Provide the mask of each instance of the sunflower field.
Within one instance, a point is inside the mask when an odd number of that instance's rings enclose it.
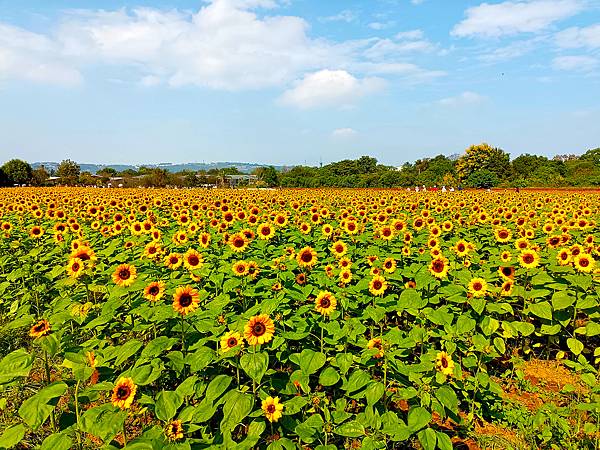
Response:
[[[599,448],[600,436],[600,225],[600,200],[595,192],[498,192],[412,193],[390,190],[188,190],[49,188],[13,188],[0,190],[0,448],[83,449],[384,449],[564,449]]]

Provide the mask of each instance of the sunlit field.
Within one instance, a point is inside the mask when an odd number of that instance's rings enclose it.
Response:
[[[0,189],[0,431],[0,448],[82,449],[86,448],[179,449],[337,449],[341,448],[458,449],[598,448],[600,414],[598,368],[600,357],[600,200],[597,192],[495,192],[411,193],[400,190],[186,190],[47,188]]]

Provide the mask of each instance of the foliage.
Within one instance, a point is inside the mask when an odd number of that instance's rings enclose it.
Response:
[[[499,179],[504,179],[508,177],[510,173],[510,156],[500,148],[492,147],[486,143],[470,146],[461,157],[457,161],[456,169],[460,180],[467,180],[471,174],[477,171],[484,170],[488,170],[496,174]]]
[[[481,169],[471,173],[466,181],[467,181],[468,186],[476,188],[491,188],[497,186],[499,182],[497,175],[489,170],[485,169]]]
[[[235,191],[219,190],[109,190],[74,188],[0,189],[1,216],[0,255],[1,337],[30,335],[7,348],[0,362],[1,447],[80,448],[224,448],[253,449],[413,448],[449,450],[485,422],[514,427],[528,443],[514,448],[594,448],[598,443],[600,408],[597,364],[600,359],[600,274],[598,270],[600,205],[595,194],[458,192],[445,195],[378,190]],[[562,387],[573,408],[548,404],[532,413],[507,406],[506,380],[525,385],[510,355],[558,360],[577,374],[577,383]]]
[[[2,167],[2,171],[7,178],[10,184],[16,184],[20,185],[27,184],[31,181],[32,177],[32,169],[30,165],[26,162],[19,159],[12,159],[4,164]]]
[[[67,159],[62,161],[59,165],[57,169],[56,175],[61,178],[61,184],[72,185],[77,183],[79,176],[81,172],[79,165],[75,162],[69,159]]]

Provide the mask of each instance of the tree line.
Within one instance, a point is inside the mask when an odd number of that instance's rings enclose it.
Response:
[[[558,155],[551,159],[544,156],[524,154],[511,160],[509,154],[502,149],[483,143],[469,147],[461,156],[453,157],[442,155],[406,163],[400,167],[382,165],[373,157],[363,156],[355,160],[344,160],[328,164],[321,167],[297,166],[281,173],[271,166],[257,168],[253,173],[256,177],[253,186],[260,187],[367,187],[459,186],[480,188],[485,187],[535,187],[600,186],[600,148],[589,150],[582,155]],[[237,168],[213,169],[199,172],[185,171],[172,173],[162,168],[141,167],[137,170],[129,169],[119,172],[113,168],[107,167],[96,173],[82,172],[78,164],[70,160],[63,160],[53,172],[41,166],[33,169],[29,163],[14,158],[0,167],[0,185],[6,186],[21,185],[45,186],[51,183],[56,176],[59,185],[92,185],[105,186],[110,183],[127,187],[143,186],[148,187],[196,187],[221,185],[227,175],[242,175]],[[249,181],[245,180],[237,186],[247,186]]]

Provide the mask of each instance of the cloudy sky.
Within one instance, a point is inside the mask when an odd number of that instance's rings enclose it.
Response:
[[[581,152],[600,145],[600,0],[522,0],[481,2],[476,0],[90,0],[0,0],[0,160],[18,157],[32,161],[74,159],[80,162],[131,163],[239,161],[281,164],[317,164],[369,154],[390,165],[423,157],[462,152],[469,144],[486,141],[515,155],[528,152],[549,155]]]

